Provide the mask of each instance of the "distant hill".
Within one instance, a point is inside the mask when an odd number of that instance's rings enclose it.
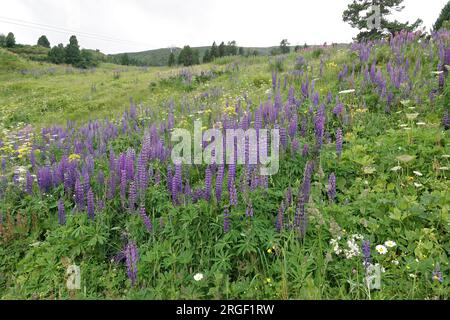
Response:
[[[169,58],[171,50],[170,48],[165,48],[163,49],[159,49],[140,52],[128,53],[129,58],[137,60],[143,64],[150,66],[162,66],[167,65]],[[259,55],[269,55],[271,50],[278,47],[266,47],[262,48],[252,47],[244,47],[245,52],[251,51],[252,52],[256,50]],[[211,48],[209,47],[198,47],[192,48],[199,51],[201,60],[202,59],[206,50]],[[125,53],[121,53],[107,56],[113,60],[118,59]],[[176,55],[181,51],[181,48],[174,48]]]

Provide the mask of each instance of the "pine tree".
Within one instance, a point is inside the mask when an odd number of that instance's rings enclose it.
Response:
[[[237,55],[237,50],[236,41],[232,41],[228,42],[228,43],[226,47],[225,54],[226,55],[230,55],[234,56]]]
[[[437,31],[443,27],[444,27],[444,23],[447,21],[450,21],[450,0],[443,8],[439,17],[434,25],[434,30]]]
[[[283,39],[280,44],[280,50],[282,54],[286,54],[290,53],[290,44],[287,39]]]
[[[213,58],[217,58],[219,57],[219,53],[218,48],[216,42],[214,42],[211,48],[210,54],[211,58],[211,61],[215,59]]]
[[[66,56],[65,54],[67,64],[71,64],[75,66],[80,62],[81,58],[81,56],[78,41],[76,37],[77,36],[72,36],[69,41],[69,43],[66,47]]]
[[[224,57],[226,53],[225,48],[226,50],[225,45],[225,43],[223,42],[219,45],[218,52],[218,56],[220,57]]]
[[[197,50],[193,50],[190,46],[185,46],[180,53],[178,57],[178,64],[186,66],[190,66],[195,64],[199,64],[199,55]]]
[[[343,13],[343,21],[349,23],[354,28],[361,30],[356,39],[362,41],[372,39],[378,39],[388,34],[394,34],[402,30],[413,31],[417,29],[422,23],[421,19],[416,20],[412,25],[408,22],[402,23],[396,20],[392,21],[389,21],[385,18],[390,15],[394,10],[398,12],[403,10],[405,6],[401,6],[404,0],[354,0]],[[378,5],[380,8],[380,24],[381,30],[373,29],[370,30],[369,23],[374,13],[371,9],[373,5]]]
[[[13,48],[16,44],[16,42],[14,34],[10,32],[6,37],[5,42],[5,46],[8,48]]]
[[[47,48],[50,48],[50,43],[46,36],[44,35],[42,35],[38,40],[37,45],[40,46]]]
[[[203,60],[203,63],[207,63],[211,62],[211,58],[210,51],[211,50],[207,49],[204,54],[203,58],[202,62]]]
[[[196,49],[192,49],[192,65],[196,65],[200,64],[200,54],[198,50]]]
[[[171,51],[168,62],[168,66],[170,67],[174,66],[176,61],[175,60],[175,55],[173,51]]]

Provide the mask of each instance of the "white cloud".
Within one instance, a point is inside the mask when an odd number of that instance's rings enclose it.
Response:
[[[41,34],[46,34],[52,44],[67,43],[70,34],[5,23],[3,18],[11,18],[95,34],[128,41],[104,41],[84,35],[77,35],[82,46],[88,48],[97,48],[107,53],[144,50],[165,47],[172,45],[182,46],[188,44],[195,46],[209,45],[214,41],[236,40],[240,46],[269,46],[278,44],[282,38],[288,38],[292,44],[320,44],[324,42],[348,42],[358,33],[342,21],[342,12],[351,0],[295,0],[229,0],[225,1],[211,0],[97,0],[0,0],[0,32],[4,33],[13,31],[19,43],[35,43]],[[447,0],[428,0],[425,6],[422,0],[405,0],[406,10],[395,16],[404,21],[422,18],[427,28],[431,27]]]

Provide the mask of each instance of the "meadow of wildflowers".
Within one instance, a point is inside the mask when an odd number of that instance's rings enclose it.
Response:
[[[442,31],[427,37],[419,33],[402,32],[386,40],[301,51],[273,59],[262,57],[235,57],[229,65],[220,60],[208,65],[181,70],[128,68],[117,78],[109,65],[82,76],[101,85],[78,88],[43,108],[40,94],[30,98],[28,113],[10,92],[21,85],[23,89],[59,80],[66,85],[81,75],[54,70],[31,75],[26,71],[2,76],[4,106],[1,111],[0,153],[0,296],[7,298],[66,299],[75,298],[206,299],[449,299],[450,219],[448,113],[450,90],[447,67],[450,63],[450,32]],[[250,143],[244,144],[246,164],[174,164],[170,156],[174,147],[170,134],[177,128],[192,130],[197,119],[209,129],[279,130],[280,148],[280,170],[273,176],[260,175],[259,165],[248,163]],[[65,286],[67,261],[81,268],[81,289],[71,293]],[[104,113],[108,91],[130,104],[123,112]],[[52,126],[38,116],[52,113],[58,113]],[[374,269],[379,270],[378,285],[370,281]],[[72,110],[72,102],[82,109]]]

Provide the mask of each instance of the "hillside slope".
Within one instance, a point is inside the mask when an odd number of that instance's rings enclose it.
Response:
[[[164,48],[162,49],[150,50],[141,52],[137,52],[127,53],[131,59],[133,58],[150,66],[163,66],[167,65],[169,58],[171,50],[170,48]],[[271,50],[277,47],[260,47],[262,48],[254,47],[244,47],[245,52],[250,51],[250,52],[257,51],[259,55],[269,55]],[[206,50],[210,49],[209,45],[204,47],[194,47],[193,49],[199,50],[200,58],[202,58]],[[119,57],[125,53],[110,55],[108,57]],[[179,54],[182,48],[175,48],[175,54]]]

